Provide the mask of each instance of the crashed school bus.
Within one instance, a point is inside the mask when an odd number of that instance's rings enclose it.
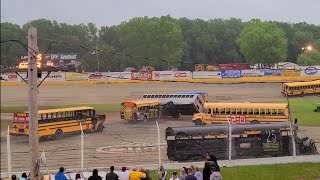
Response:
[[[168,159],[172,161],[204,161],[207,152],[212,153],[220,160],[227,159],[229,158],[229,125],[224,125],[221,124],[217,125],[200,126],[180,127],[168,127],[166,130],[167,152]],[[268,124],[253,124],[241,125],[235,124],[230,126],[232,130],[231,143],[232,151],[231,155],[232,159],[257,158],[275,156],[287,156],[292,155],[292,140],[289,122],[282,122],[284,123]],[[293,124],[294,136],[296,144],[296,151],[297,155],[304,154],[316,154],[317,150],[314,142],[312,139],[306,138],[299,139],[296,134],[297,126]]]
[[[94,107],[83,107],[74,107],[57,109],[39,110],[38,113],[38,134],[39,138],[54,137],[55,139],[59,139],[67,133],[81,132],[80,122],[82,127],[83,131],[88,132],[101,132],[104,128],[103,124],[107,115],[97,115]],[[23,113],[14,113],[13,131],[10,135],[17,136],[29,136],[29,114],[26,112]]]
[[[121,119],[127,120],[130,123],[135,123],[139,120],[147,121],[149,119],[155,119],[160,117],[160,101],[158,100],[138,100],[134,101],[125,101],[121,103],[121,107],[120,114]]]
[[[319,94],[320,92],[320,80],[314,80],[316,81],[303,82],[299,82],[283,83],[281,87],[281,93],[285,95],[292,96],[296,95],[313,94]]]

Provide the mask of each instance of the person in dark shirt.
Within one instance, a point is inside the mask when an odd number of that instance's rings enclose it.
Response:
[[[93,175],[89,177],[89,179],[87,180],[102,180],[101,176],[98,175],[98,170],[96,169],[93,170]]]
[[[188,174],[185,179],[186,180],[197,180],[195,176],[193,174],[193,170],[190,168],[188,168]]]
[[[106,176],[106,180],[118,180],[118,176],[115,172],[114,174],[114,166],[112,166],[110,167],[110,171]]]

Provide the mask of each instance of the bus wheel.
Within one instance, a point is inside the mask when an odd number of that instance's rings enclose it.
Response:
[[[261,123],[257,120],[254,120],[249,123],[251,124],[259,124]]]
[[[99,124],[97,128],[97,132],[102,132],[104,128],[102,124]]]
[[[196,126],[203,125],[202,121],[198,119],[199,120],[197,120],[194,122]]]
[[[58,129],[56,132],[54,137],[56,138],[54,139],[61,139],[63,137],[63,133],[61,129]]]

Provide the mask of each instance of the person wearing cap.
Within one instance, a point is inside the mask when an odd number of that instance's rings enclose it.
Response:
[[[118,174],[119,180],[129,180],[129,172],[126,167],[122,167],[120,172],[118,172]]]
[[[142,172],[136,170],[138,170],[138,169],[135,165],[132,169],[132,171],[130,171],[129,175],[129,179],[132,180],[141,180],[142,178],[146,178],[146,174]]]
[[[114,174],[114,166],[111,166],[110,168],[110,172],[106,175],[106,179],[104,180],[118,180],[118,176],[115,172]]]
[[[175,171],[173,171],[173,175],[172,176],[169,180],[180,180],[178,176],[177,177],[177,172]]]

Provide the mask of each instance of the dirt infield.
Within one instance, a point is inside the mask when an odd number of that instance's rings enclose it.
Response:
[[[119,103],[124,100],[137,98],[145,93],[160,93],[180,91],[202,91],[209,92],[209,101],[228,102],[277,102],[285,99],[280,92],[280,83],[260,83],[228,84],[207,84],[185,83],[157,83],[151,84],[112,84],[90,85],[54,86],[44,86],[39,88],[39,104],[43,106],[67,104],[94,103]],[[155,121],[151,121],[145,123],[129,124],[125,121],[119,119],[119,113],[109,113],[108,118],[105,124],[106,128],[100,133],[85,134],[84,163],[84,167],[106,167],[111,164],[120,166],[125,165],[154,164],[158,162],[157,142],[157,137]],[[48,158],[48,169],[55,169],[61,166],[69,168],[76,168],[80,167],[80,134],[71,135],[60,140],[40,141],[40,149],[45,151]],[[13,171],[19,171],[28,169],[28,142],[26,138],[13,139],[11,144],[12,148]],[[21,86],[19,87],[1,87],[1,105],[26,105],[27,99],[27,86]],[[164,132],[167,127],[194,125],[191,122],[191,117],[185,116],[178,120],[166,119],[160,120],[161,138],[161,143],[163,143],[161,154],[163,161],[167,162]],[[320,143],[320,132],[319,127],[299,127],[299,137],[310,136]],[[5,132],[1,132],[1,172],[6,171],[7,162],[6,151]],[[320,98],[315,96],[306,96],[310,99]]]

